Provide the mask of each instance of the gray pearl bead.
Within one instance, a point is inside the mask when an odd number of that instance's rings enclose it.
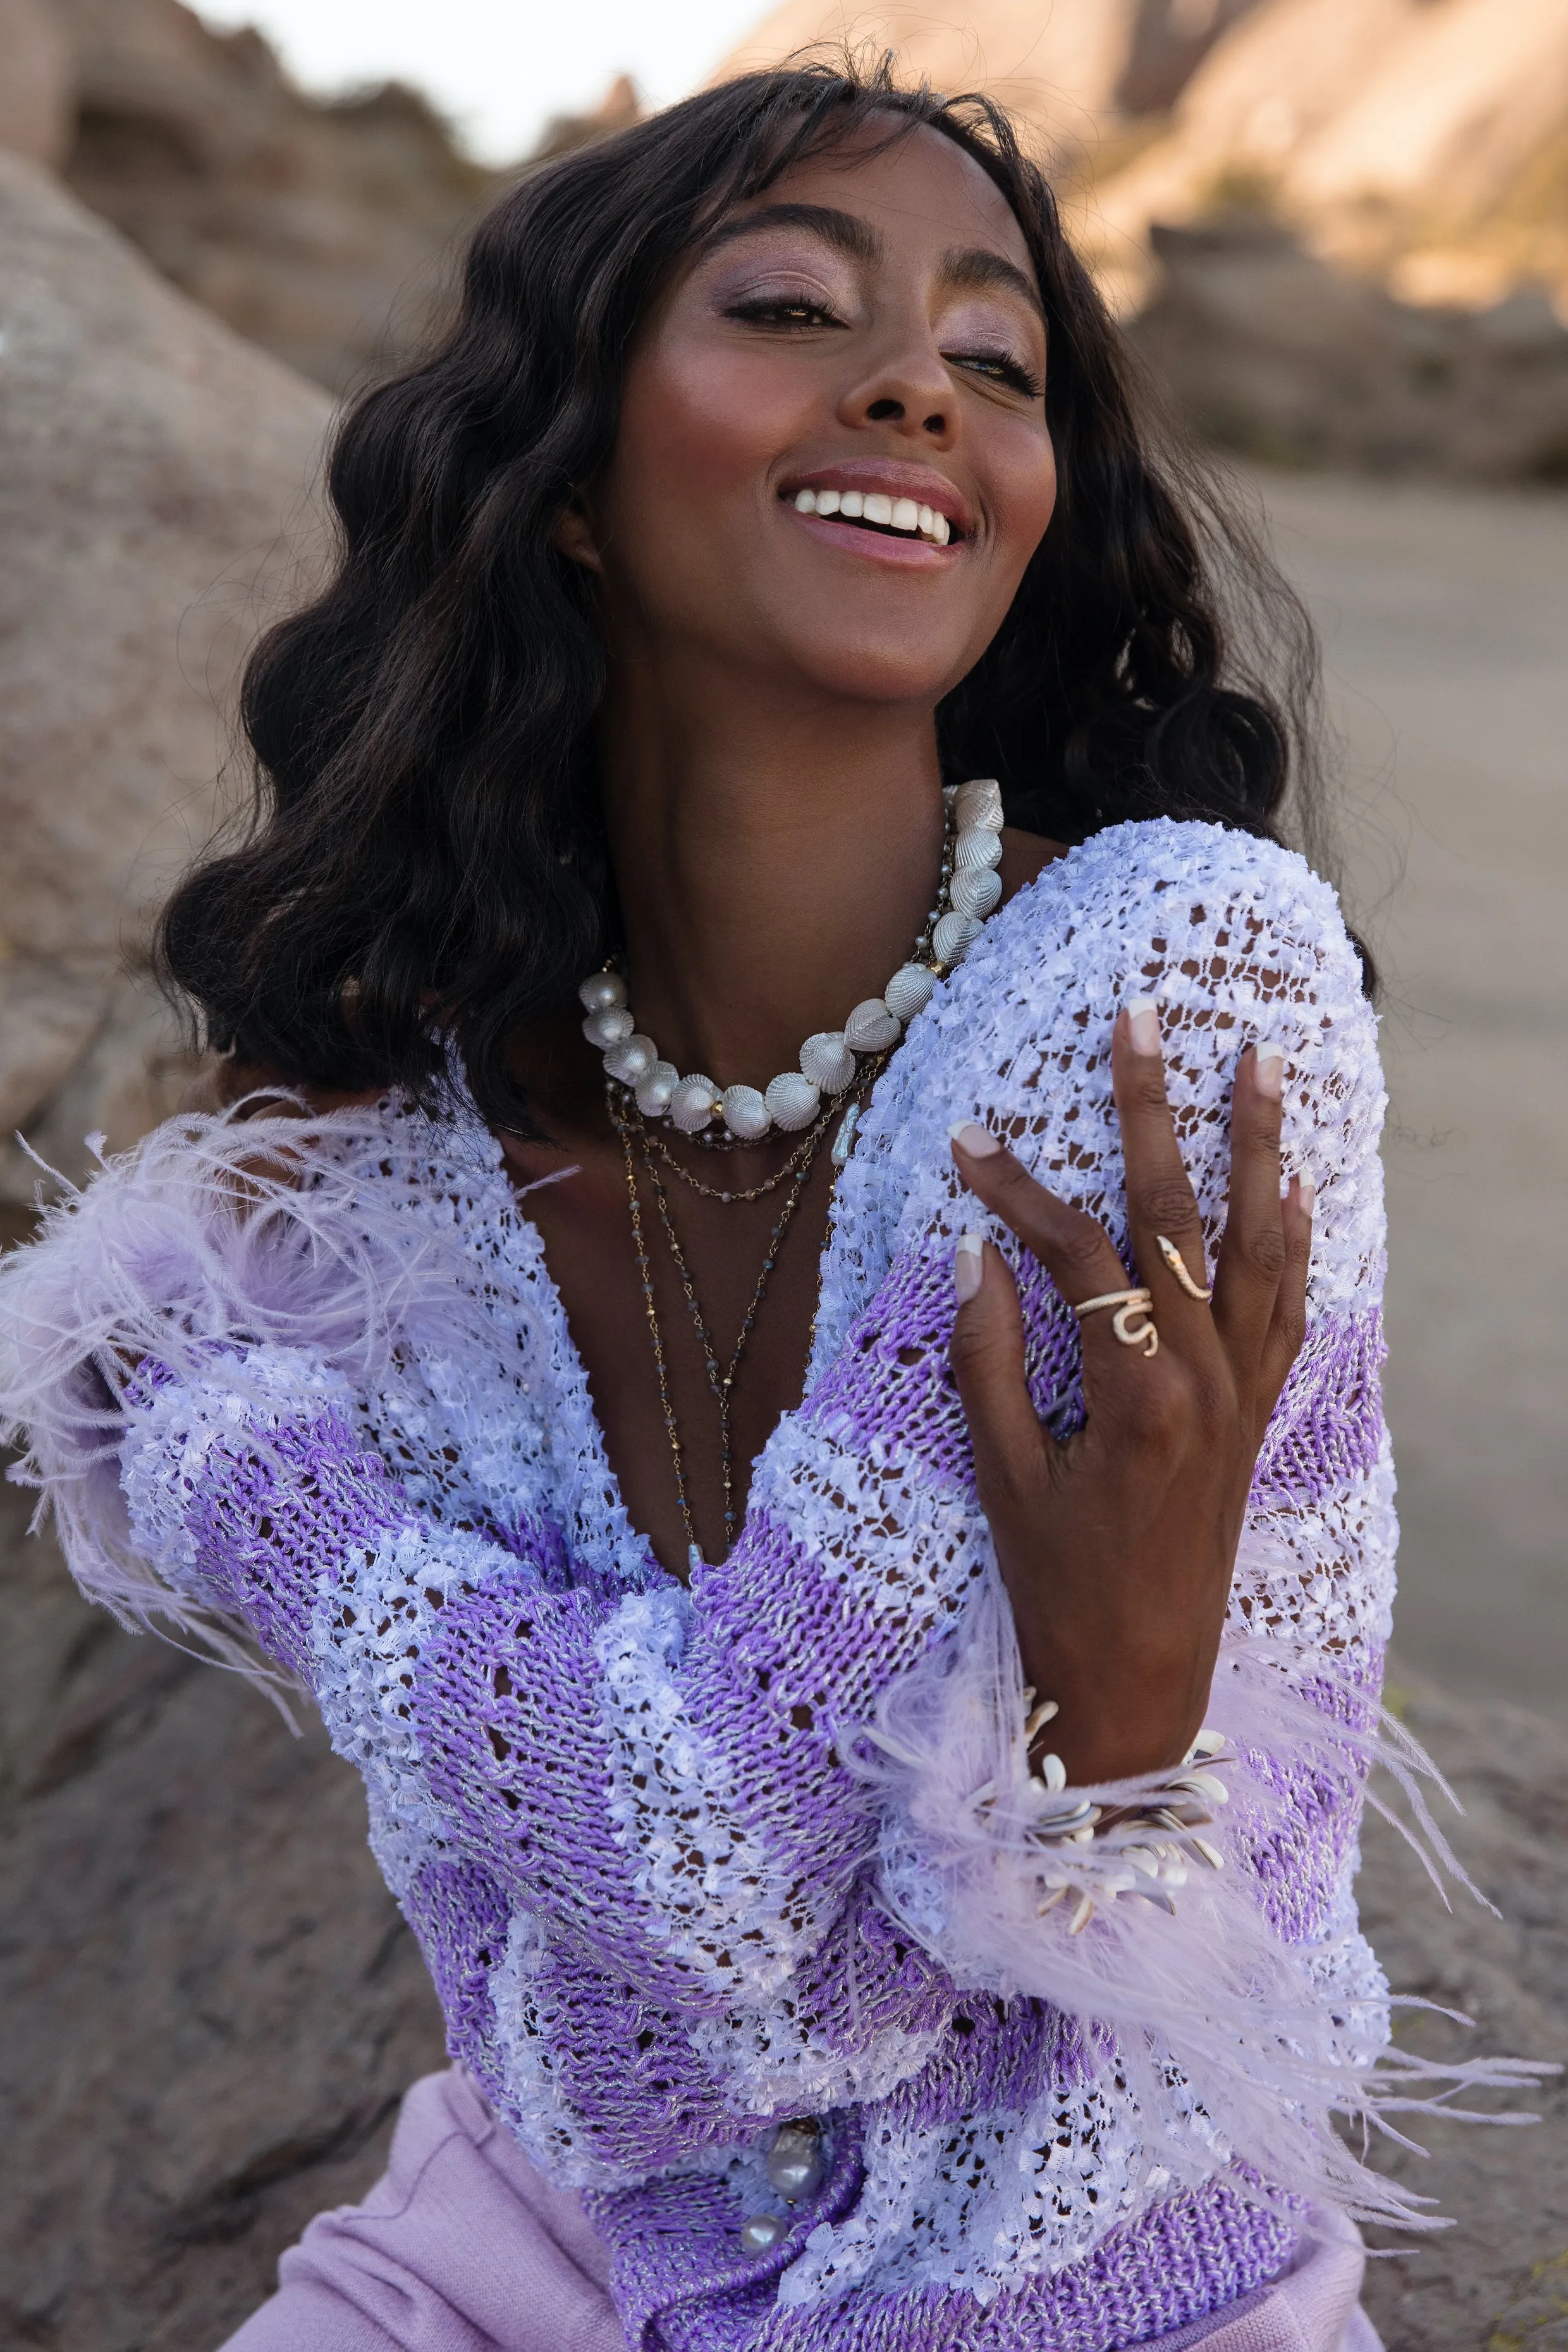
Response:
[[[742,2246],[747,2252],[756,2254],[767,2252],[779,2242],[785,2232],[786,2224],[776,2216],[764,2213],[751,2217],[742,2224],[740,2234]]]

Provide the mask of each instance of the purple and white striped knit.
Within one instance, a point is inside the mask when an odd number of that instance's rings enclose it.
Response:
[[[539,2166],[589,2194],[630,2344],[675,2352],[908,2352],[950,2346],[1110,2352],[1204,2317],[1281,2273],[1303,2202],[1398,2217],[1402,2193],[1358,2167],[1328,2128],[1330,2108],[1376,2113],[1382,2081],[1407,2096],[1421,2063],[1386,2053],[1386,1987],[1355,1926],[1351,1884],[1393,1582],[1393,1488],[1378,1402],[1382,1106],[1373,1024],[1331,895],[1289,854],[1247,837],[1162,821],[1103,833],[1014,899],[910,1030],[868,1110],[837,1202],[807,1397],[763,1448],[734,1553],[679,1588],[629,1526],[536,1234],[470,1110],[432,1122],[398,1105],[270,1130],[300,1181],[251,1178],[243,1218],[224,1174],[267,1139],[223,1120],[178,1120],[105,1172],[0,1273],[6,1412],[26,1428],[77,1576],[124,1612],[243,1628],[314,1693],[337,1747],[364,1771],[375,1851],[428,1958],[458,2055]],[[1219,1874],[1162,1865],[1156,1903],[1113,1839],[1043,1850],[974,1790],[1022,1771],[1019,1670],[946,1356],[959,1202],[944,1139],[950,1120],[979,1114],[1125,1240],[1107,1049],[1115,1007],[1132,990],[1159,994],[1184,1147],[1211,1227],[1224,1194],[1223,1106],[1240,1045],[1266,1034],[1287,1048],[1286,1152],[1319,1187],[1309,1336],[1260,1456],[1210,1716],[1236,1747]],[[1033,1266],[1022,1269],[1033,1393],[1059,1427],[1081,1416],[1074,1319]],[[761,2160],[772,2118],[820,2117],[828,2174],[802,2208],[779,2206]],[[740,2222],[767,2210],[788,2225],[765,2255],[743,2252]],[[1063,1884],[1098,1903],[1081,1934],[1041,1893]]]

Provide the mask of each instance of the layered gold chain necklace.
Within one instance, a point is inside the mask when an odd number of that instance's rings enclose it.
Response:
[[[652,1202],[691,1321],[718,1416],[725,1554],[737,1536],[731,1415],[741,1367],[780,1253],[830,1128],[837,1122],[834,1183],[849,1153],[860,1109],[910,1018],[924,1006],[938,979],[967,951],[999,898],[1001,800],[996,784],[985,781],[946,791],[943,847],[938,897],[909,961],[881,998],[858,1007],[843,1031],[807,1039],[798,1072],[783,1074],[764,1092],[743,1086],[721,1090],[705,1076],[683,1077],[634,1026],[623,979],[611,964],[584,982],[584,1032],[604,1055],[607,1112],[622,1146],[633,1237],[690,1571],[705,1564],[696,1530],[687,1472],[688,1449],[675,1412],[645,1219],[644,1189]],[[732,1347],[722,1360],[671,1213],[665,1172],[709,1201],[734,1206],[783,1192],[783,1200]],[[773,1131],[805,1130],[778,1171],[748,1189],[710,1185],[680,1161],[650,1122],[664,1118],[692,1142],[723,1153],[752,1147]]]
[[[683,1167],[648,1129],[634,1100],[618,1100],[614,1082],[605,1085],[609,1115],[622,1143],[634,1243],[652,1347],[660,1406],[668,1442],[690,1571],[703,1565],[688,1484],[685,1444],[674,1408],[644,1220],[638,1160],[685,1298],[718,1416],[725,1555],[732,1546],[736,1531],[731,1414],[734,1389],[744,1353],[779,1254],[834,1118],[841,1115],[835,1162],[844,1164],[861,1101],[888,1059],[885,1054],[869,1061],[858,1079],[855,1100],[844,1108],[841,1099],[816,1121],[809,1134],[775,1174],[744,1192],[710,1187]],[[784,1200],[769,1235],[765,1254],[727,1362],[721,1361],[670,1211],[658,1162],[661,1161],[702,1197],[729,1204],[754,1201],[785,1186]]]

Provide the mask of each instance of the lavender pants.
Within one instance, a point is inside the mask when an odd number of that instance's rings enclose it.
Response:
[[[573,2194],[555,2189],[529,2163],[458,2068],[416,2083],[404,2102],[385,2175],[362,2203],[321,2214],[279,2261],[279,2292],[231,2337],[222,2352],[627,2352],[607,2287],[608,2255]],[[1150,2352],[1381,2352],[1380,2341],[1356,2302],[1365,2259],[1356,2244],[1314,2240],[1289,2275],[1229,2311],[1155,2340]]]

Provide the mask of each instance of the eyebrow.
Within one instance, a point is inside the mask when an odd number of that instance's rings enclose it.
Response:
[[[884,250],[881,237],[859,216],[831,207],[798,203],[782,203],[731,216],[715,226],[702,247],[704,257],[739,236],[773,228],[792,227],[805,230],[853,260],[870,265],[880,258]]]
[[[957,289],[995,288],[1022,297],[1036,315],[1043,317],[1044,307],[1038,290],[1028,275],[1005,257],[988,248],[950,249],[943,257],[939,274],[943,284]]]
[[[880,236],[861,217],[837,208],[801,203],[783,203],[732,215],[719,224],[703,243],[704,258],[741,236],[784,226],[802,229],[856,262],[870,265],[881,258],[885,248]],[[1010,260],[988,248],[951,248],[943,257],[938,272],[942,283],[954,289],[995,288],[1022,298],[1037,316],[1043,317],[1043,302],[1032,278]]]

